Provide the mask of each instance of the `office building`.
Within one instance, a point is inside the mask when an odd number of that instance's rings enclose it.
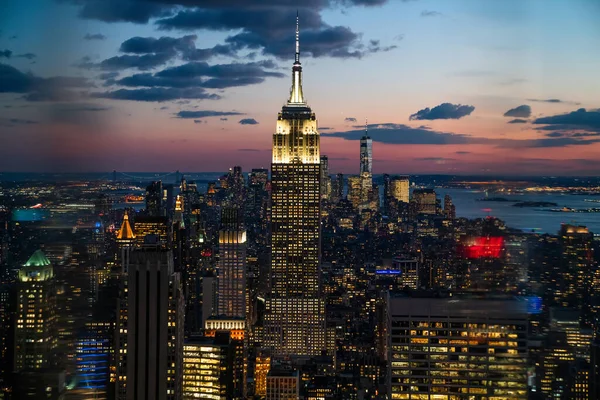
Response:
[[[396,176],[391,178],[390,177],[389,190],[389,196],[393,198],[394,200],[406,203],[409,203],[410,199],[410,182],[408,176]]]
[[[391,399],[464,399],[468,398],[501,400],[518,399],[527,399],[528,323],[527,302],[510,297],[494,298],[455,295],[443,297],[434,297],[429,293],[402,294],[389,295],[387,299],[388,333],[388,392]]]
[[[124,400],[144,399],[161,400],[177,399],[181,397],[181,386],[184,304],[179,273],[174,272],[172,251],[162,249],[159,245],[147,245],[132,252],[128,273],[123,278],[124,289],[121,294],[118,320],[117,361],[118,398]]]
[[[236,353],[239,353],[239,342],[231,339],[227,332],[221,332],[212,337],[193,337],[187,340],[183,348],[183,399],[241,400],[245,398],[243,394],[236,390],[236,376],[239,380],[239,370],[244,367],[236,361]]]
[[[134,239],[136,247],[142,247],[146,244],[156,244],[165,249],[170,247],[172,240],[167,217],[157,216],[143,216],[139,215],[135,217],[134,226]]]
[[[145,196],[146,204],[146,212],[148,216],[158,217],[163,215],[164,210],[163,205],[163,199],[164,195],[163,190],[163,186],[161,181],[155,181],[146,187],[146,192]]]
[[[290,98],[278,116],[276,131],[273,136],[271,205],[271,292],[266,300],[265,323],[265,346],[273,351],[273,355],[304,356],[320,355],[325,348],[325,318],[324,301],[321,294],[320,269],[320,175],[320,151],[316,117],[306,102],[302,90],[302,77],[297,24],[296,37],[296,50]]]
[[[217,279],[218,283],[217,300],[217,315],[222,316],[231,317],[246,318],[247,293],[246,288],[246,231],[243,225],[243,216],[240,209],[226,207],[222,209],[219,236],[219,260],[217,266]]]
[[[332,203],[336,203],[343,199],[344,197],[344,178],[343,174],[339,173],[337,174],[336,174],[335,178],[332,182],[331,187],[331,199]]]
[[[274,368],[267,374],[266,400],[299,400],[299,391],[300,381],[298,371],[289,370],[287,369]]]
[[[56,317],[56,295],[54,285],[54,271],[52,265],[41,250],[37,250],[18,272],[18,288],[15,333],[15,347],[14,368],[16,372],[24,370],[33,370],[53,367],[56,361],[54,352],[57,346]]]
[[[57,333],[57,306],[53,267],[48,259],[41,250],[37,250],[28,260],[18,272],[16,321],[15,325],[14,346],[14,366],[15,378],[14,391],[18,398],[27,398],[36,399],[40,398],[59,399],[65,389],[65,373],[59,369],[59,363],[57,351],[58,340]]]
[[[320,180],[321,190],[321,199],[329,199],[331,194],[331,180],[329,175],[328,156],[324,155],[320,156],[321,172],[321,176]]]
[[[417,214],[424,215],[435,215],[437,212],[437,199],[435,191],[432,189],[415,189],[413,192],[413,200],[416,208],[415,210]]]

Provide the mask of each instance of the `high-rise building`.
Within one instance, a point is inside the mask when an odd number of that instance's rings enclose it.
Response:
[[[325,348],[325,318],[324,301],[321,295],[320,268],[320,174],[320,157],[319,136],[316,117],[305,101],[302,90],[302,78],[297,23],[296,36],[296,51],[290,97],[278,116],[276,131],[273,136],[271,204],[271,283],[270,294],[266,300],[265,323],[265,345],[272,350],[274,355],[298,355],[302,356],[319,355]]]
[[[510,297],[502,298],[473,297],[457,295],[441,297],[398,294],[388,296],[387,305],[389,343],[388,354],[388,392],[391,399],[458,399],[469,398],[502,400],[517,399],[527,399],[528,353],[528,325],[527,302]]]
[[[338,173],[335,178],[332,182],[331,187],[331,197],[332,203],[336,203],[338,202],[344,198],[344,178],[343,174],[339,173]]]
[[[397,176],[390,179],[390,196],[394,198],[395,200],[400,201],[405,203],[409,203],[410,199],[410,192],[409,194],[410,186],[409,176]]]
[[[128,273],[123,278],[124,289],[121,294],[118,321],[117,359],[116,364],[117,370],[118,398],[124,400],[144,399],[165,400],[181,398],[182,359],[184,304],[179,273],[174,272],[172,252],[155,245],[148,245],[132,252]]]
[[[452,220],[456,219],[456,208],[452,201],[452,199],[450,195],[445,195],[444,200],[444,217]]]
[[[53,367],[55,351],[57,345],[56,326],[56,295],[54,285],[54,271],[52,265],[41,250],[37,250],[18,272],[18,287],[15,332],[15,347],[14,368],[16,372],[24,370],[34,370]]]
[[[235,357],[239,351],[240,341],[232,340],[227,332],[219,332],[213,337],[193,337],[187,340],[183,348],[183,384],[182,399],[245,400],[244,394],[237,390],[236,379],[243,366],[238,361],[240,357]]]
[[[134,236],[136,247],[142,247],[147,244],[157,244],[164,248],[168,248],[172,243],[168,221],[167,217],[157,216],[136,216],[134,223]]]
[[[27,398],[36,399],[40,398],[59,399],[65,388],[65,377],[58,367],[58,361],[56,351],[58,342],[56,326],[56,295],[53,266],[41,250],[37,250],[29,259],[18,272],[18,285],[15,334],[14,370],[17,379],[14,389],[19,398]]]
[[[295,371],[286,369],[274,368],[267,374],[266,400],[299,400],[299,393],[300,381],[298,371]]]
[[[219,232],[219,261],[217,265],[217,315],[229,317],[246,318],[247,291],[246,288],[246,231],[243,225],[243,216],[240,209],[226,207],[222,209],[221,218],[221,224]]]
[[[329,175],[328,156],[324,155],[320,156],[321,170],[321,179],[320,183],[321,187],[321,197],[324,199],[329,199],[331,192],[331,180]]]
[[[575,308],[581,311],[582,322],[592,327],[594,316],[598,311],[593,302],[596,288],[593,287],[594,279],[593,236],[585,226],[578,226],[563,224],[561,227],[559,241],[561,251],[560,268],[554,282],[552,282],[556,305],[562,307]]]
[[[372,153],[372,140],[368,133],[368,127],[365,123],[365,134],[361,137],[360,142],[360,174],[367,174],[372,175],[372,164],[373,160]]]
[[[145,197],[146,201],[146,211],[148,215],[156,217],[163,216],[163,187],[161,181],[155,181],[146,187],[146,193]]]
[[[435,215],[437,212],[437,197],[435,191],[432,189],[415,189],[413,192],[413,200],[415,204],[416,209],[415,210],[417,214],[430,215]]]

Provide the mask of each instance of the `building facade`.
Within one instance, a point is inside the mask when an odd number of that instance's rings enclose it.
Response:
[[[528,323],[527,302],[511,298],[464,297],[459,295],[435,298],[431,296],[420,297],[404,295],[387,296],[388,336],[388,392],[391,399],[455,400],[464,399],[493,399],[498,400],[527,399]]]
[[[270,294],[266,301],[265,324],[265,345],[277,355],[318,356],[325,347],[325,317],[324,302],[321,295],[320,268],[320,184],[321,172],[319,136],[316,117],[304,99],[302,89],[302,69],[300,61],[298,30],[296,36],[296,54],[293,69],[293,81],[289,100],[278,116],[276,131],[273,136],[271,199],[271,275]]]

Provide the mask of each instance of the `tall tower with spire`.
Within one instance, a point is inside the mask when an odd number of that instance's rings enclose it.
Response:
[[[370,207],[369,197],[373,190],[372,169],[372,140],[368,133],[368,124],[365,120],[365,132],[360,141],[360,195],[360,202],[359,209]]]
[[[271,349],[275,356],[318,356],[325,348],[325,309],[321,291],[320,268],[320,159],[319,136],[316,117],[305,101],[302,89],[302,69],[300,60],[298,16],[296,26],[296,48],[295,59],[292,69],[292,86],[289,99],[278,115],[276,131],[273,135],[273,147],[271,175],[271,290],[266,302],[265,327],[265,346]]]

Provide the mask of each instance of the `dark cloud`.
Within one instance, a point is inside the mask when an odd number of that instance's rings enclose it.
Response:
[[[513,124],[520,124],[527,123],[528,121],[524,119],[514,119],[509,121],[506,123]]]
[[[7,49],[0,51],[0,58],[4,57],[5,58],[10,58],[12,54],[12,51]]]
[[[244,113],[237,112],[217,111],[205,110],[200,111],[180,111],[175,114],[177,118],[190,119],[195,119],[193,118],[199,119],[207,117],[222,116],[244,115]]]
[[[561,147],[576,145],[585,145],[600,142],[600,139],[596,140],[584,140],[575,137],[561,138],[519,139],[494,139],[483,137],[477,137],[465,134],[449,133],[410,127],[402,124],[388,123],[382,124],[369,124],[368,128],[370,136],[374,142],[393,144],[418,145],[459,145],[482,144],[498,147],[507,148],[538,148]],[[363,128],[354,130],[342,132],[324,133],[321,138],[338,137],[348,140],[359,140],[364,134]]]
[[[565,137],[566,135],[564,133],[560,132],[551,132],[547,134],[544,136],[551,138]]]
[[[46,119],[51,122],[65,124],[76,125],[96,128],[102,126],[110,117],[107,113],[113,108],[93,103],[57,103],[50,105],[44,109],[46,115]]]
[[[138,89],[132,90],[124,89],[120,89],[113,91],[92,93],[91,96],[97,98],[103,98],[119,100],[144,101],[149,102],[161,102],[182,99],[206,99],[215,100],[220,98],[220,96],[215,94],[210,94],[199,88],[149,88],[145,89]]]
[[[119,72],[114,71],[112,72],[108,72],[99,74],[98,77],[99,79],[104,80],[113,79],[119,76]]]
[[[455,154],[460,155],[472,154],[470,153],[472,152],[466,151],[459,151],[455,152]]]
[[[97,65],[91,65],[92,67],[96,66],[103,70],[122,70],[131,68],[135,68],[141,70],[149,70],[165,64],[174,57],[174,54],[168,53],[158,53],[156,54],[132,55],[127,55],[115,56],[104,60]]]
[[[570,113],[538,118],[533,121],[534,124],[541,124],[546,125],[545,130],[560,130],[567,131],[578,130],[576,129],[587,131],[600,132],[600,110],[593,110],[587,111],[583,108],[582,108]]]
[[[246,125],[254,125],[259,124],[257,123],[259,122],[252,118],[244,118],[239,121],[239,124]]]
[[[296,15],[296,7],[270,7],[256,8],[252,6],[233,8],[224,7],[220,9],[210,8],[203,5],[203,8],[181,10],[172,17],[161,19],[156,22],[160,29],[167,30],[175,29],[184,30],[192,30],[205,29],[217,31],[241,31],[227,38],[226,42],[230,47],[229,51],[246,49],[260,51],[264,54],[289,59],[292,52],[295,35],[292,28]],[[352,57],[359,58],[369,53],[392,50],[396,46],[370,46],[365,48],[360,41],[360,35],[343,26],[329,26],[322,19],[318,9],[310,8],[303,8],[300,14],[301,26],[301,50],[303,55],[310,55],[314,57],[321,57],[325,56],[347,58]]]
[[[106,36],[102,34],[99,33],[95,34],[89,34],[89,33],[84,36],[84,40],[105,40],[106,38]]]
[[[357,122],[357,119],[353,117],[347,117],[343,120],[346,122]]]
[[[24,58],[30,60],[32,60],[37,57],[37,55],[33,53],[22,53],[24,54],[19,54],[15,56],[18,58]]]
[[[225,117],[224,118],[220,118],[220,121],[226,121],[229,119]]]
[[[154,74],[148,73],[135,74],[109,83],[129,87],[155,87],[188,88],[196,87],[200,88],[219,89],[262,83],[268,77],[281,77],[285,75],[279,72],[267,71],[263,66],[270,66],[269,62],[259,62],[210,65],[204,62],[184,64],[176,67],[168,68]]]
[[[505,117],[522,118],[529,118],[531,115],[531,107],[528,105],[521,105],[515,108],[511,109],[510,109],[503,114]]]
[[[431,109],[427,108],[418,111],[417,113],[410,115],[410,120],[425,120],[448,119],[459,119],[472,113],[476,107],[473,106],[447,103],[443,103]]]
[[[143,0],[72,0],[74,3],[83,5],[79,13],[80,17],[87,19],[93,19],[108,22],[130,22],[144,24],[148,22],[151,18],[162,17],[168,15],[170,7],[158,2]]]
[[[9,119],[0,118],[0,126],[5,127],[11,127],[27,125],[32,125],[37,124],[40,122],[34,120],[17,118],[7,118]]]
[[[420,161],[428,161],[439,162],[452,161],[456,160],[454,158],[436,157],[426,157],[422,158],[416,158],[413,160]]]
[[[242,149],[237,149],[237,151],[242,152],[259,152],[263,151],[263,150],[251,148],[240,148]]]
[[[577,102],[569,101],[553,98],[549,98],[551,99],[527,99],[528,101],[535,102],[554,103],[560,103],[567,104],[578,105],[581,103]]]
[[[425,10],[421,12],[421,17],[430,17],[441,16],[442,14],[442,13],[435,11],[433,11]]]
[[[333,128],[327,127],[318,127],[319,132],[320,131],[330,130]]]
[[[0,93],[21,93],[25,94],[24,99],[31,101],[66,101],[74,99],[81,95],[72,89],[79,89],[86,88],[90,86],[89,82],[84,78],[78,77],[55,77],[45,78],[37,77],[29,73],[24,73],[11,66],[4,64],[0,64]]]
[[[180,38],[166,37],[155,38],[151,37],[134,37],[127,40],[122,43],[119,50],[126,53],[144,54],[151,53],[172,53],[177,51],[186,52],[195,49],[195,41],[198,37],[195,35],[188,35]]]

